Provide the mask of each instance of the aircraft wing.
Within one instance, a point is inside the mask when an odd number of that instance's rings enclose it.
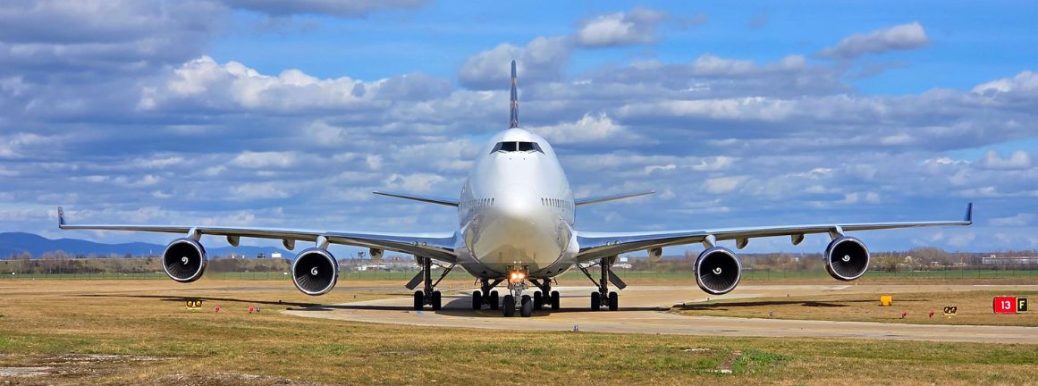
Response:
[[[63,211],[59,206],[59,229],[70,230],[131,231],[169,233],[185,235],[203,235],[224,236],[231,245],[237,245],[241,237],[269,239],[281,239],[286,249],[294,249],[296,241],[315,242],[323,236],[329,243],[352,246],[390,250],[429,258],[450,263],[456,262],[457,258],[454,250],[455,234],[409,234],[344,232],[290,229],[200,226],[164,225],[124,225],[108,224],[74,225],[66,223]]]
[[[700,230],[624,233],[578,232],[577,237],[580,250],[577,256],[578,261],[589,261],[632,251],[678,245],[725,240],[735,240],[738,247],[742,249],[751,238],[790,236],[794,245],[802,241],[804,235],[821,233],[840,234],[846,231],[858,231],[921,227],[946,226],[966,226],[972,224],[972,202],[967,207],[966,216],[961,221],[937,221],[823,224],[706,229]]]

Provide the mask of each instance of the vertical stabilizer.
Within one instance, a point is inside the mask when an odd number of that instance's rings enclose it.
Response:
[[[509,128],[519,128],[518,109],[517,80],[516,62],[514,59],[511,63],[511,86],[510,121]]]

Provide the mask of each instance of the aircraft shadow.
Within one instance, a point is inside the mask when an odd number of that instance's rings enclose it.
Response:
[[[165,302],[185,303],[190,300],[202,300],[208,302],[234,302],[274,306],[283,306],[292,311],[312,311],[316,312],[338,310],[368,310],[414,312],[413,308],[409,306],[375,305],[361,304],[329,304],[250,299],[231,297],[184,296],[150,295],[110,294],[85,294],[76,296],[85,297],[122,298],[153,299]],[[449,316],[466,316],[501,317],[501,310],[491,310],[485,307],[479,311],[471,310],[471,299],[465,296],[452,298],[438,311],[426,310],[422,311]],[[562,308],[553,312],[549,309],[535,311],[532,317],[545,316],[554,313],[570,313],[593,312],[587,308]],[[649,311],[667,311],[669,307],[622,307],[616,312]],[[517,309],[516,315],[520,314]]]

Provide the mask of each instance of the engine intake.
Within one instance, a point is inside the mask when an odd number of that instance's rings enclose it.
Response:
[[[712,247],[702,252],[697,258],[694,264],[694,272],[696,276],[697,283],[702,290],[710,294],[717,295],[725,294],[733,290],[738,284],[741,278],[741,263],[736,255],[728,249],[720,247]]]
[[[828,272],[833,278],[844,281],[854,280],[860,277],[867,271],[870,259],[869,253],[863,242],[856,238],[851,237],[841,236],[830,242],[826,249],[825,258],[826,258],[825,265]]]
[[[207,255],[203,246],[197,241],[187,238],[182,238],[173,241],[167,246],[162,256],[163,268],[166,274],[172,279],[178,282],[187,283],[198,280],[203,274],[207,265]]]
[[[311,248],[300,252],[292,265],[293,281],[298,290],[310,296],[322,295],[332,290],[337,282],[338,272],[337,262],[333,255],[326,250],[318,248]]]

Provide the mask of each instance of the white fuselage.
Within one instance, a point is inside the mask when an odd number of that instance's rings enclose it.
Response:
[[[552,148],[542,137],[521,129],[509,129],[498,134],[482,149],[469,176],[462,189],[459,208],[460,232],[456,248],[461,266],[476,277],[498,278],[513,270],[527,271],[530,277],[543,278],[558,275],[573,266],[578,248],[574,230],[574,200],[567,178]]]

